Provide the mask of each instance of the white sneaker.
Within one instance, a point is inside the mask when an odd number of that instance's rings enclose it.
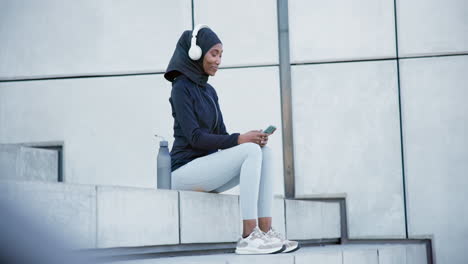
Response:
[[[292,241],[285,239],[283,235],[272,228],[270,228],[270,229],[265,235],[270,241],[278,243],[282,243],[286,248],[285,249],[282,253],[286,253],[295,251],[299,249],[300,247],[298,242],[296,241]]]
[[[281,252],[284,248],[283,242],[272,241],[266,237],[266,235],[257,227],[255,227],[252,233],[248,237],[244,238],[240,238],[237,244],[235,252],[237,254],[268,254]]]

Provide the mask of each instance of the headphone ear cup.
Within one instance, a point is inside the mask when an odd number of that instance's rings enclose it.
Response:
[[[201,48],[199,46],[195,45],[194,46],[192,45],[189,50],[188,54],[191,59],[194,60],[199,60],[201,58],[202,52]]]

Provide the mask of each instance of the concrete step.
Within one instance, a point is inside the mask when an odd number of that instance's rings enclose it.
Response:
[[[80,249],[159,246],[166,245],[181,245],[205,243],[217,243],[236,242],[241,232],[241,221],[238,195],[230,195],[194,192],[108,186],[101,186],[54,183],[6,181],[0,183],[0,198],[17,204],[21,207],[26,207],[40,222],[52,227],[68,238],[75,238],[72,247]],[[285,200],[277,196],[274,201],[273,226],[278,230],[286,234],[289,239],[317,240],[340,237],[340,213],[338,204],[329,202]]]
[[[109,263],[132,264],[158,264],[162,263],[195,264],[233,264],[241,263],[272,264],[307,264],[311,263],[324,264],[428,264],[425,244],[416,244],[375,244],[353,245],[333,245],[325,246],[305,247],[295,252],[287,254],[259,255],[249,255],[223,254],[199,256],[171,257],[149,259],[130,260],[115,262],[107,262]]]
[[[0,180],[31,181],[37,181],[58,182],[58,151],[28,147],[17,144],[0,144]]]
[[[285,215],[286,221],[287,238],[290,239],[300,240],[317,239],[323,239],[338,238],[341,236],[340,227],[340,205],[336,202],[323,202],[299,200],[285,200],[286,216]]]

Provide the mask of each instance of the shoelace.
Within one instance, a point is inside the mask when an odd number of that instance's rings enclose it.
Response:
[[[281,240],[284,240],[284,236],[283,235],[272,228],[271,228],[269,232],[267,233],[270,233],[270,236],[278,238]]]
[[[255,228],[252,233],[252,237],[254,238],[258,238],[264,241],[265,242],[269,242],[269,241],[265,234],[262,232],[257,228]]]

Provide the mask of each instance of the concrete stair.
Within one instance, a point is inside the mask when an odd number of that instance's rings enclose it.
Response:
[[[345,198],[307,198],[288,200],[275,196],[273,218],[273,227],[286,234],[289,239],[300,240],[303,246],[312,245],[328,245],[324,247],[306,247],[293,254],[279,254],[271,256],[237,256],[232,253],[241,230],[239,199],[237,195],[214,194],[208,193],[109,186],[101,186],[25,181],[0,181],[0,199],[8,201],[28,210],[39,221],[54,229],[68,241],[73,238],[72,248],[97,258],[110,261],[142,257],[151,258],[144,260],[133,260],[127,263],[169,263],[173,261],[179,263],[249,263],[253,261],[261,263],[428,263],[427,242],[420,240],[395,240],[355,241],[347,239]],[[196,255],[201,254],[206,256],[170,257],[168,256]],[[351,244],[347,245],[331,246],[341,242]],[[225,253],[216,255],[205,255],[213,253]]]
[[[427,264],[426,252],[426,248],[424,244],[364,244],[362,245],[334,245],[305,247],[295,252],[287,254],[259,255],[237,255],[233,253],[229,254],[221,254],[200,256],[173,257],[124,260],[114,262],[110,261],[107,263],[136,264],[158,264],[163,263],[196,264],[200,263],[217,264],[252,263],[261,264],[308,264],[312,263],[321,264]]]
[[[221,243],[236,242],[241,231],[239,196],[196,192],[108,186],[100,186],[24,181],[0,181],[0,198],[15,203],[32,211],[36,217],[46,220],[45,223],[76,238],[75,248],[84,249],[101,248],[134,247],[204,243]],[[310,240],[334,239],[338,241],[341,235],[340,226],[340,209],[338,204],[331,202],[285,200],[277,196],[274,201],[274,227],[291,239]]]

